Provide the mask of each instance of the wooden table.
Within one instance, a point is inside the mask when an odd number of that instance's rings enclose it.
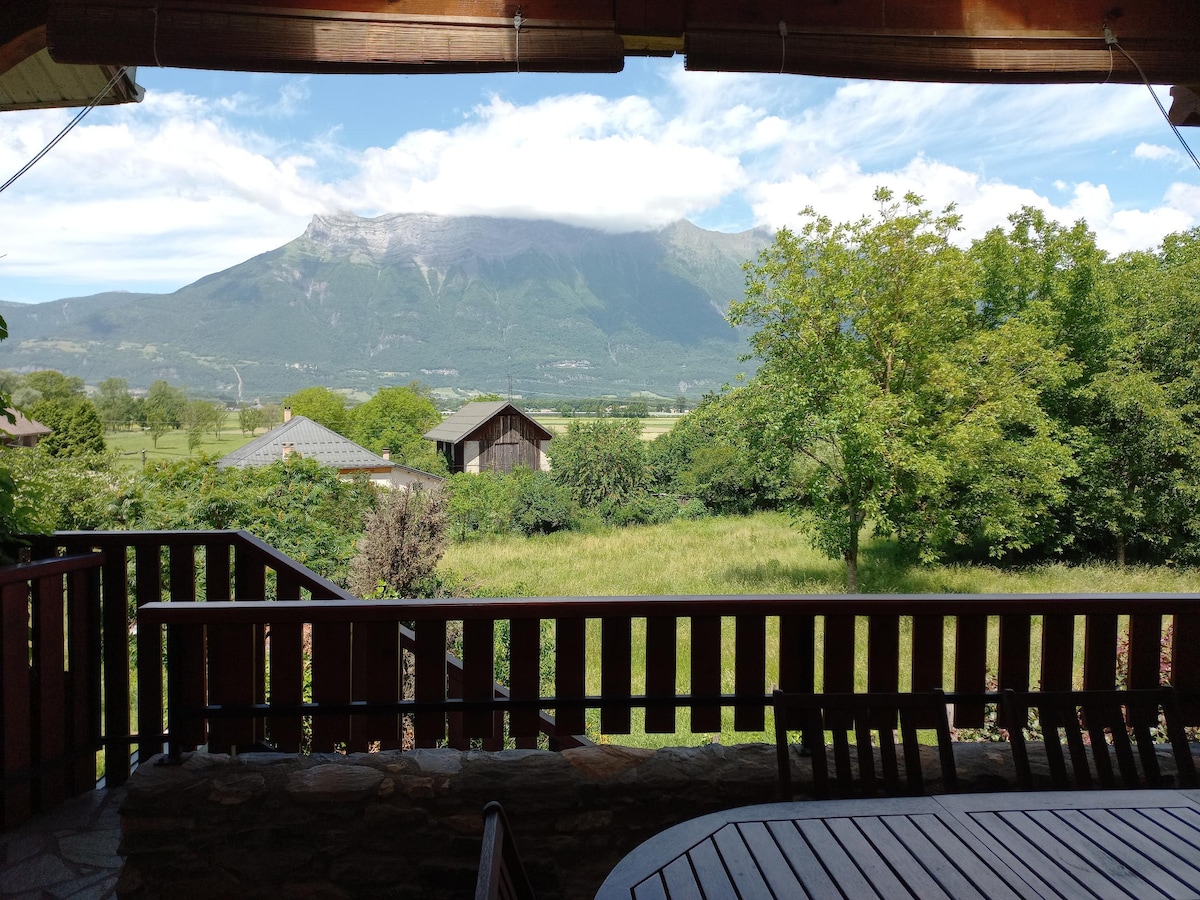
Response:
[[[1077,897],[1200,898],[1200,791],[1141,790],[1131,791],[1017,792],[892,799],[773,803],[733,809],[684,822],[647,840],[616,865],[597,894],[597,900],[668,898],[870,898],[1016,898]]]

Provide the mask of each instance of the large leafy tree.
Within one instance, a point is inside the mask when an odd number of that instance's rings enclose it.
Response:
[[[340,434],[344,434],[347,423],[347,407],[345,395],[336,392],[322,386],[311,386],[293,393],[283,399],[282,406],[291,409],[293,414],[304,416]]]
[[[104,426],[109,429],[127,428],[136,420],[136,405],[130,393],[128,380],[118,377],[111,377],[100,382],[93,400]]]
[[[425,386],[414,383],[406,387],[386,387],[377,392],[371,399],[349,410],[345,435],[357,443],[377,453],[389,448],[392,460],[416,468],[437,473],[445,471],[445,465],[432,442],[424,439],[424,435],[442,420]]]
[[[754,429],[745,427],[753,406],[752,388],[738,387],[719,394],[706,395],[694,410],[684,416],[668,431],[651,442],[647,449],[647,459],[656,489],[666,493],[698,500],[715,513],[745,513],[755,509],[775,507],[791,490],[792,461],[790,453],[782,453],[778,446],[763,445]]]
[[[187,400],[185,393],[180,389],[172,386],[163,380],[156,380],[151,385],[144,399],[142,406],[146,424],[156,448],[158,439],[168,431],[179,428],[182,423],[183,415]]]
[[[598,420],[591,422],[571,421],[564,434],[556,436],[550,445],[551,475],[556,483],[566,488],[576,502],[585,507],[613,507],[627,503],[646,491],[650,474],[647,464],[645,446],[640,436],[641,424],[635,420],[617,421]]]
[[[846,564],[848,591],[857,591],[860,538],[868,522],[916,546],[925,558],[934,558],[951,545],[983,543],[994,556],[1028,545],[1061,494],[1060,481],[1070,461],[1038,404],[1039,384],[1056,379],[1059,360],[1038,325],[1013,318],[990,322],[977,302],[972,260],[949,242],[959,220],[951,207],[936,215],[913,193],[899,200],[887,189],[878,189],[876,215],[841,224],[807,210],[801,231],[784,230],[747,270],[746,298],[731,305],[731,322],[756,328],[750,342],[763,363],[754,381],[753,426],[767,443],[781,445],[798,455],[801,486],[799,498],[815,547]],[[1035,472],[1024,463],[1044,460]]]

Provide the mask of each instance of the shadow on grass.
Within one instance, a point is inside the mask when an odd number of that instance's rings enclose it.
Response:
[[[944,567],[921,564],[914,552],[892,541],[873,539],[865,544],[860,553],[859,575],[860,593],[939,594],[960,592],[961,588],[950,579]],[[845,567],[840,561],[831,560],[824,564],[787,565],[773,558],[751,565],[743,564],[731,566],[723,572],[729,580],[741,584],[747,592],[814,594],[845,593]]]

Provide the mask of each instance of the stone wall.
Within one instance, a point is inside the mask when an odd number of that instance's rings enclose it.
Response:
[[[774,745],[710,746],[649,750],[602,746],[557,752],[428,750],[302,757],[279,754],[188,754],[180,766],[144,764],[131,778],[121,811],[124,866],[117,890],[121,897],[211,900],[222,897],[321,900],[347,898],[461,898],[471,895],[476,875],[484,803],[502,801],[534,886],[544,898],[590,898],[613,866],[639,842],[673,824],[714,810],[776,800],[777,780]],[[956,744],[961,790],[1001,790],[1012,787],[1013,772],[1007,744]],[[805,784],[808,760],[793,755],[795,776]],[[927,774],[938,771],[934,748],[924,748]],[[937,793],[941,781],[931,777],[928,788]],[[1166,756],[1163,769],[1174,771]]]

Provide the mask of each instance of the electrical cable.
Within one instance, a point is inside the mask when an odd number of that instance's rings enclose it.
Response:
[[[520,50],[519,46],[520,34],[524,19],[522,12],[522,7],[519,6],[513,18],[513,23],[516,34],[515,45],[516,73],[520,74]]]
[[[1200,171],[1200,159],[1187,143],[1177,125],[1170,120],[1170,116],[1138,62],[1121,46],[1106,24],[1105,29],[1105,41],[1109,44],[1110,48],[1115,46],[1135,68],[1167,123],[1194,164]]]
[[[95,97],[73,117],[69,123],[41,150],[6,181],[0,187],[0,192],[6,190],[39,161],[52,149],[107,95],[110,90],[127,71],[129,67],[120,67],[114,74]]]
[[[781,58],[780,75],[785,74],[786,54],[786,40],[788,32],[785,20],[781,19],[778,24],[778,29],[781,39]]]

